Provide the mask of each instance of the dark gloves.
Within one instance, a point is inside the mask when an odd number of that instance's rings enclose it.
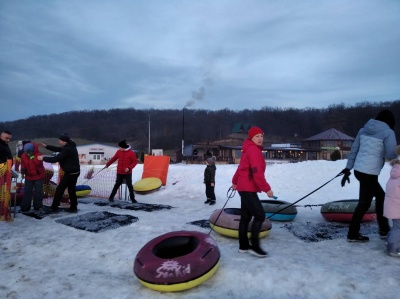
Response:
[[[349,178],[351,174],[351,170],[346,168],[342,170],[339,174],[339,175],[343,174],[344,175],[341,181],[341,186],[344,187],[344,186],[347,180],[348,183],[350,183],[350,179]]]

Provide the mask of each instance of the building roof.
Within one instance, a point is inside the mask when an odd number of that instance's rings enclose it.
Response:
[[[323,140],[347,140],[354,141],[355,139],[335,129],[332,128],[323,132],[308,138],[303,141]]]
[[[98,146],[109,147],[118,149],[118,146],[111,145],[107,144],[99,143],[90,143],[86,144],[83,144],[75,146],[78,148],[92,146]]]
[[[232,133],[242,133],[246,134],[250,128],[252,126],[249,124],[236,123],[234,126]]]

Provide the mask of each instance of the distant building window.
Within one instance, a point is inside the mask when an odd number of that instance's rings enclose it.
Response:
[[[351,145],[352,147],[353,141],[347,140],[345,141],[343,141],[343,147],[349,147],[350,149]]]

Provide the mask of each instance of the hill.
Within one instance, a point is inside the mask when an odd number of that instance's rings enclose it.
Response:
[[[284,143],[300,141],[330,128],[334,128],[350,136],[355,137],[358,131],[368,119],[373,118],[381,109],[391,109],[395,115],[397,123],[400,124],[400,99],[399,101],[372,103],[363,102],[353,106],[347,106],[343,104],[334,105],[324,109],[307,108],[303,109],[282,109],[265,107],[259,110],[248,110],[236,111],[227,109],[215,111],[190,109],[178,110],[138,110],[133,108],[127,109],[96,110],[88,111],[72,111],[66,113],[34,116],[29,118],[10,122],[0,122],[0,128],[10,130],[13,135],[13,140],[43,140],[47,138],[56,138],[65,131],[79,144],[91,143],[95,142],[115,145],[121,140],[125,139],[135,148],[139,150],[147,150],[150,142],[150,148],[161,148],[165,150],[179,150],[183,139],[186,144],[219,140],[231,135],[234,127],[239,123],[260,126],[266,134],[267,142],[276,143]]]

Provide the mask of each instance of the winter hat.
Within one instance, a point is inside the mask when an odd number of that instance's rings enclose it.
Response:
[[[393,130],[395,125],[395,118],[393,114],[390,110],[383,110],[378,113],[378,114],[375,118],[375,120],[378,120],[384,122]]]
[[[264,134],[264,133],[261,128],[254,126],[256,127],[251,127],[248,131],[248,139],[251,140],[255,135],[260,134]]]
[[[214,159],[210,157],[211,158],[207,158],[206,161],[209,165],[214,165],[215,164],[215,160]]]
[[[126,140],[122,140],[124,141],[119,142],[118,146],[121,148],[126,149],[130,146],[126,143]]]
[[[34,149],[34,145],[31,143],[26,143],[24,146],[24,152],[28,152],[33,153]]]
[[[67,133],[62,134],[61,137],[60,135],[58,139],[65,142],[69,142],[70,140],[70,138]]]

